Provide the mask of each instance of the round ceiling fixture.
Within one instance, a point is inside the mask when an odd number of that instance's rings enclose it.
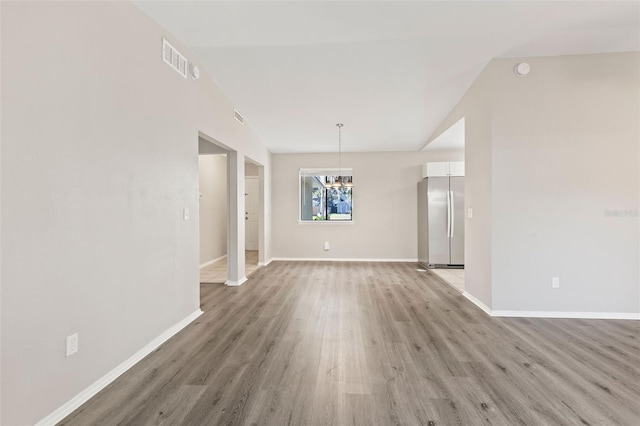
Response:
[[[527,63],[523,62],[515,65],[514,69],[514,73],[516,76],[523,77],[527,75],[530,71],[531,66]]]

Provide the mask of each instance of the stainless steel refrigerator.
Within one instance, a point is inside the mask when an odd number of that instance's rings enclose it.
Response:
[[[464,177],[428,177],[418,183],[418,256],[420,263],[429,268],[460,268],[464,266]]]

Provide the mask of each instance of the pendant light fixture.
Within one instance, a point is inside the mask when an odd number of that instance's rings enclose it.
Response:
[[[343,123],[337,123],[339,140],[339,155],[338,174],[337,179],[333,182],[325,182],[324,187],[328,189],[332,188],[334,189],[349,188],[353,188],[353,182],[349,181],[345,183],[345,178],[341,174],[341,128],[344,126]]]

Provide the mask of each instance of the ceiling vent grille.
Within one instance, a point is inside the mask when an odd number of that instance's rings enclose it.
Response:
[[[185,78],[187,78],[188,62],[185,57],[181,54],[165,39],[163,39],[162,51],[162,55],[163,61]]]
[[[235,108],[234,110],[234,117],[240,124],[244,125],[244,118]]]

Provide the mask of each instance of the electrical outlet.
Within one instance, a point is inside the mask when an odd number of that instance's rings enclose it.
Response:
[[[66,338],[66,357],[68,357],[78,352],[78,334],[76,333],[72,335],[71,335]]]
[[[552,288],[556,289],[560,287],[560,282],[559,277],[552,277]]]

